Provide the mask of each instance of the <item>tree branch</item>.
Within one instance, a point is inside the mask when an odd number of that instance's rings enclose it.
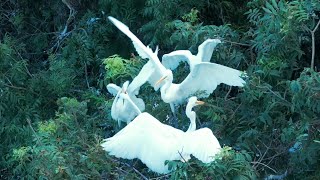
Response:
[[[315,51],[315,32],[318,28],[320,24],[320,19],[317,24],[313,30],[310,30],[312,38],[312,52],[311,65],[311,69],[314,70],[314,65]]]

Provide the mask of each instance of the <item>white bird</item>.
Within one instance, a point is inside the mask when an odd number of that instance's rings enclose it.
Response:
[[[129,86],[130,91],[135,92],[133,93],[138,94],[139,90],[139,89],[144,83],[149,82],[152,87],[153,87],[156,92],[159,88],[156,84],[157,81],[162,77],[163,73],[166,69],[166,68],[162,66],[158,57],[158,46],[155,51],[154,53],[148,46],[146,47],[129,29],[126,25],[114,18],[110,16],[107,18],[120,30],[131,39],[134,46],[139,56],[145,59],[149,59],[149,60],[143,67],[140,71],[139,73],[133,80]]]
[[[204,103],[197,101],[196,97],[190,98],[186,112],[190,118],[191,123],[187,133],[162,123],[151,115],[145,112],[136,117],[133,121],[111,138],[105,139],[101,145],[105,151],[109,152],[110,155],[113,155],[119,158],[130,159],[138,158],[150,169],[155,172],[163,174],[170,172],[167,165],[165,165],[165,160],[189,160],[191,154],[204,163],[212,163],[215,159],[215,155],[220,152],[221,147],[216,137],[215,137],[210,129],[206,128],[195,130],[195,113],[191,110],[193,106]],[[132,102],[127,94],[120,95]]]
[[[114,18],[109,16],[109,19],[114,25],[131,39],[136,50],[141,57],[149,59],[148,63],[144,66],[137,77],[131,82],[130,88],[134,91],[138,90],[141,85],[148,81],[156,90],[161,87],[161,96],[164,102],[169,103],[174,116],[175,114],[175,105],[179,105],[186,101],[188,97],[200,92],[202,94],[196,95],[199,97],[208,97],[216,88],[221,83],[223,83],[232,86],[238,86],[242,87],[246,82],[239,76],[243,75],[240,71],[218,64],[206,62],[201,62],[194,64],[192,69],[189,74],[182,83],[178,84],[172,83],[173,78],[172,71],[164,67],[157,56],[157,49],[154,54],[150,48],[145,46],[129,29],[127,26]],[[205,52],[198,56],[208,57]],[[157,82],[155,81],[157,77],[162,79]],[[164,83],[161,85],[160,84],[164,79]]]
[[[179,84],[172,83],[173,79],[173,75],[171,70],[167,69],[164,74],[164,76],[156,83],[159,84],[163,83],[160,90],[161,92],[161,97],[164,102],[169,103],[171,108],[172,112],[174,112],[174,106],[182,104],[189,97],[196,94],[200,98],[204,98],[209,96],[216,88],[219,84],[223,83],[231,86],[235,86],[244,87],[245,81],[241,78],[242,72],[219,64],[206,62],[202,62],[195,65],[186,78]]]
[[[198,52],[197,55],[193,55],[189,50],[180,50],[174,51],[168,54],[164,54],[162,58],[162,64],[167,68],[172,70],[176,69],[178,65],[182,62],[186,62],[189,64],[191,72],[196,63],[197,64],[203,62],[210,62],[210,60],[212,56],[213,51],[217,45],[222,42],[218,39],[208,39],[202,43],[198,48]]]
[[[111,115],[114,120],[118,121],[118,125],[120,126],[121,125],[121,121],[126,122],[128,124],[138,115],[143,111],[144,111],[145,107],[144,101],[140,98],[138,98],[133,94],[129,94],[130,99],[131,99],[136,106],[134,106],[129,102],[125,99],[121,98],[121,94],[126,93],[127,93],[129,82],[130,81],[126,81],[120,89],[120,87],[116,85],[111,83],[107,85],[107,89],[111,94],[115,96],[111,109]],[[134,109],[137,108],[139,109]]]

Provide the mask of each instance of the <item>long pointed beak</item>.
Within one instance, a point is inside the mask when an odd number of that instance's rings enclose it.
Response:
[[[204,105],[206,103],[202,101],[196,101],[196,104],[200,105]]]
[[[167,78],[167,76],[162,77],[161,79],[157,81],[155,85],[159,85],[163,80]]]

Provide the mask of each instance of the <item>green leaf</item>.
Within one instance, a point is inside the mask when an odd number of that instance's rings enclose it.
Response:
[[[264,7],[262,7],[263,10],[268,13],[273,14],[270,10]]]
[[[275,9],[279,9],[276,1],[275,0],[271,0],[272,4]]]
[[[293,93],[297,93],[301,90],[301,86],[299,82],[294,80],[294,82],[293,80],[290,84],[290,88]]]

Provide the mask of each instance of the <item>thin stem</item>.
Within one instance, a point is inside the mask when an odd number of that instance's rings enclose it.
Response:
[[[42,141],[41,143],[40,139],[32,126],[31,122],[29,118],[25,119],[27,120],[29,126],[34,134],[34,135],[36,138],[39,144],[43,146]]]
[[[227,40],[223,40],[224,42],[228,42],[229,43],[238,45],[243,46],[250,47],[250,45],[248,44],[241,43],[229,41]]]
[[[90,88],[89,82],[88,79],[87,64],[88,63],[84,62],[85,68],[85,77],[88,89]]]
[[[314,65],[315,51],[315,32],[318,28],[320,24],[320,19],[317,24],[313,30],[311,31],[309,32],[311,32],[312,40],[312,54],[311,65],[311,69],[314,70]]]
[[[262,165],[273,171],[275,173],[277,173],[277,171],[265,164],[260,162],[250,162],[253,164],[257,164]]]

